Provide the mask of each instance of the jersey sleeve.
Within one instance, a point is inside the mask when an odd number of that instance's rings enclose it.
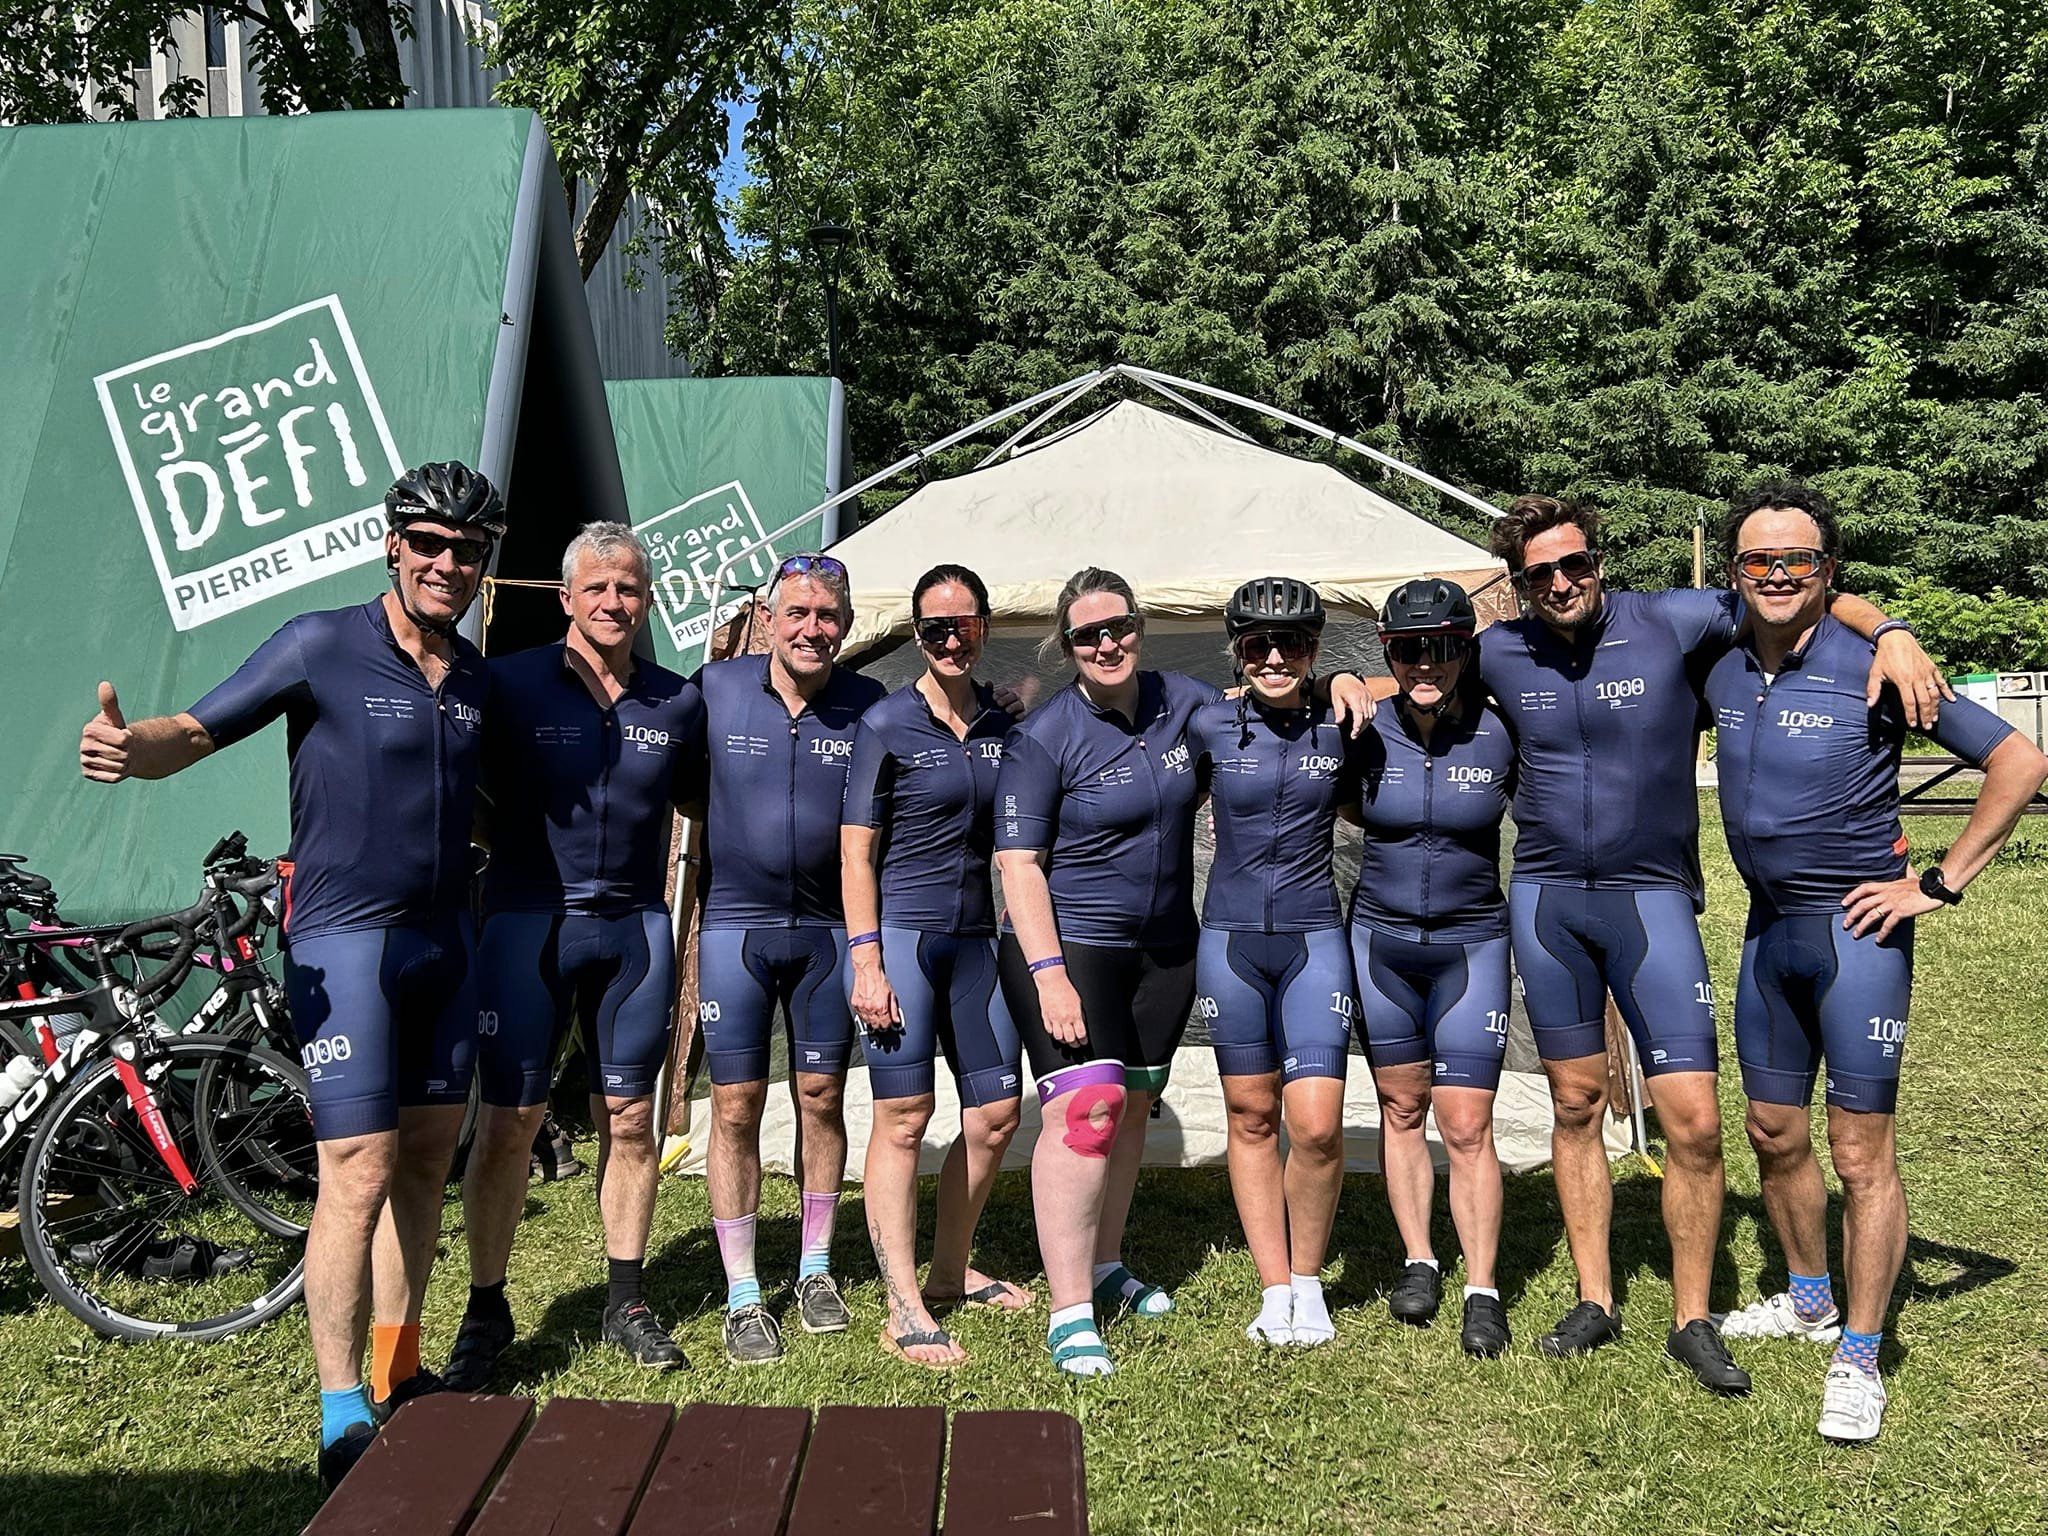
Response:
[[[1053,847],[1062,793],[1061,773],[1058,762],[1034,736],[1015,731],[1007,738],[996,791],[995,849],[1045,851]]]
[[[227,747],[255,733],[286,712],[293,704],[310,704],[311,694],[297,620],[292,620],[275,632],[230,676],[189,709],[217,748]]]
[[[677,700],[679,738],[672,759],[670,802],[677,809],[702,801],[708,790],[708,710],[699,688],[693,683],[686,683]]]
[[[886,823],[895,777],[895,760],[880,732],[863,719],[856,727],[841,816],[841,825],[880,828]]]
[[[2014,734],[2014,728],[1996,714],[1971,700],[1959,697],[1942,703],[1934,727],[1928,733],[1937,744],[1954,755],[1980,767],[2005,738]]]
[[[1721,649],[1732,643],[1738,627],[1740,600],[1731,589],[1672,589],[1668,591],[1646,595],[1651,608],[1675,635],[1684,654],[1690,657],[1704,648]]]

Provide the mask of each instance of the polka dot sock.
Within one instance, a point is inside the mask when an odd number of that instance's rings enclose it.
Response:
[[[1832,1363],[1848,1363],[1874,1378],[1879,1374],[1878,1359],[1883,1333],[1863,1334],[1844,1329],[1837,1344]]]
[[[1814,1322],[1829,1315],[1835,1307],[1830,1276],[1825,1273],[1818,1276],[1808,1276],[1792,1273],[1789,1277],[1789,1293],[1795,1312],[1802,1321]]]

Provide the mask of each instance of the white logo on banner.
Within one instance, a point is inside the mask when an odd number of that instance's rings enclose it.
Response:
[[[700,647],[711,628],[732,618],[748,601],[744,593],[713,594],[722,564],[766,535],[766,531],[741,482],[734,480],[691,498],[634,526],[653,558],[655,603],[675,649]],[[780,556],[773,547],[763,546],[737,560],[723,578],[724,587],[750,587],[766,582]]]
[[[258,322],[97,375],[95,384],[174,626],[185,631],[342,570],[382,558],[384,489],[404,468],[337,295],[330,295]]]

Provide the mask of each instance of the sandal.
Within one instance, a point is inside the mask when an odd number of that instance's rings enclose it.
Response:
[[[1161,1288],[1139,1281],[1126,1266],[1120,1264],[1095,1284],[1093,1295],[1096,1308],[1102,1315],[1112,1317],[1120,1310],[1127,1309],[1141,1317],[1156,1318],[1166,1316],[1174,1310],[1172,1296]],[[1138,1289],[1126,1295],[1126,1284],[1135,1285]]]
[[[924,1293],[923,1299],[928,1308],[986,1309],[1007,1312],[1029,1311],[1033,1303],[1030,1293],[1024,1288],[1007,1281],[993,1280],[970,1291],[946,1295]],[[1003,1306],[1000,1298],[1009,1294],[1023,1298],[1024,1305],[1017,1307]]]
[[[1055,1367],[1069,1376],[1082,1378],[1113,1374],[1114,1364],[1092,1320],[1078,1318],[1050,1330],[1047,1341]],[[1088,1341],[1079,1341],[1084,1334]]]
[[[914,1359],[906,1353],[909,1348],[921,1346],[949,1346],[955,1343],[950,1334],[942,1328],[927,1330],[913,1330],[900,1335],[892,1335],[885,1326],[880,1336],[881,1345],[884,1351],[910,1364],[933,1370],[951,1370],[965,1363],[968,1357],[964,1354],[958,1359],[946,1361],[930,1361]]]

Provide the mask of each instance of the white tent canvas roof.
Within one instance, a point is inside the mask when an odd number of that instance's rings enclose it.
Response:
[[[1041,618],[1052,613],[1059,587],[1081,565],[1108,565],[1131,581],[1145,610],[1159,617],[1203,617],[1220,612],[1233,588],[1253,575],[1288,574],[1315,583],[1328,605],[1368,615],[1400,581],[1424,574],[1451,576],[1475,588],[1504,569],[1484,549],[1434,526],[1327,465],[1304,460],[1126,399],[1078,426],[1013,452],[1002,462],[927,486],[832,548],[852,576],[856,618],[849,651],[908,629],[910,591],[919,575],[942,560],[968,564],[988,579],[997,622]]]

